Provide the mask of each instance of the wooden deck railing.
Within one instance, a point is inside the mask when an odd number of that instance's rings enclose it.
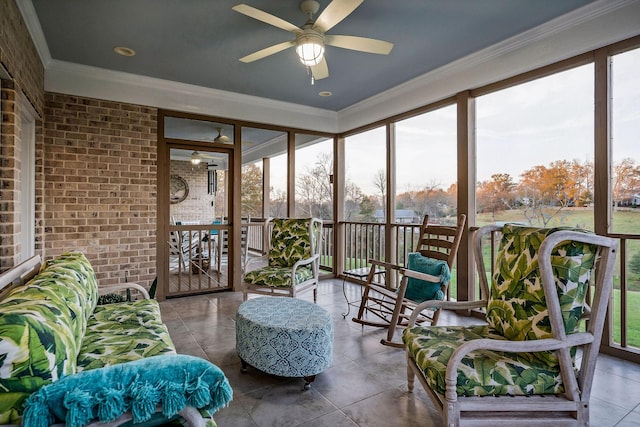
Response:
[[[610,237],[619,239],[620,243],[617,260],[617,266],[614,275],[614,294],[611,305],[612,313],[612,335],[609,340],[603,341],[603,348],[614,354],[618,351],[632,352],[637,353],[640,361],[640,325],[633,321],[636,307],[640,300],[640,292],[632,290],[630,275],[636,275],[629,271],[629,245],[640,245],[640,236],[634,235],[611,233]],[[347,221],[339,224],[344,230],[344,265],[346,270],[368,266],[368,259],[390,260],[385,251],[385,224]],[[418,239],[420,224],[391,224],[395,243],[391,246],[395,249],[393,259],[395,263],[405,264],[406,254],[414,250]],[[339,276],[342,271],[334,271],[335,261],[334,235],[337,226],[329,220],[323,223],[321,258],[321,270],[332,271]],[[248,237],[248,246],[251,253],[263,253],[263,223],[250,223]],[[490,256],[486,267],[491,272],[495,257]],[[491,249],[494,254],[496,248]],[[454,281],[456,275],[454,270]]]

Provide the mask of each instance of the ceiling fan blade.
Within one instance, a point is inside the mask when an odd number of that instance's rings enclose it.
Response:
[[[329,75],[328,67],[325,56],[323,58],[320,63],[316,65],[311,67],[311,69],[314,79],[317,80],[323,79],[328,77]]]
[[[296,33],[303,32],[300,28],[280,18],[256,8],[245,4],[239,4],[231,8],[238,12],[255,19],[266,23],[284,30],[289,31]]]
[[[326,32],[340,22],[355,10],[364,0],[333,0],[323,11],[314,23],[314,28],[318,27],[324,32]]]
[[[393,47],[393,43],[380,40],[362,37],[341,35],[325,35],[325,43],[332,46],[354,50],[377,54],[389,54]]]
[[[241,58],[240,57],[240,61],[248,63],[258,60],[271,55],[277,53],[295,45],[295,41],[288,41],[286,42],[280,43],[266,48],[253,53]]]

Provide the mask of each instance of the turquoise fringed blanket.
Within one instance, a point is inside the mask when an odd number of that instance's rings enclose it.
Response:
[[[24,427],[46,427],[56,419],[65,421],[66,425],[72,427],[79,427],[87,424],[93,420],[111,421],[130,410],[135,424],[149,420],[156,411],[157,405],[161,405],[163,415],[168,419],[173,417],[186,406],[208,410],[213,412],[227,405],[232,400],[232,390],[223,372],[215,365],[203,359],[186,355],[163,355],[86,371],[64,377],[32,394],[25,403],[25,410],[22,422]]]

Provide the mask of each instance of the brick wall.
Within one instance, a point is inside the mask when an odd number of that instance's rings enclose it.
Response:
[[[0,0],[0,61],[10,74],[17,87],[24,93],[40,116],[42,116],[44,104],[44,67],[42,63],[18,8],[13,0]]]
[[[19,199],[20,195],[18,191],[19,173],[20,143],[19,139],[20,131],[20,116],[16,101],[17,94],[14,82],[3,79],[1,91],[1,104],[2,118],[0,140],[0,173],[2,180],[0,190],[2,197],[0,204],[0,261],[3,271],[18,263],[17,255],[21,252],[18,245],[19,219]]]
[[[183,178],[187,183],[189,187],[189,192],[187,197],[184,201],[170,205],[170,216],[177,221],[183,221],[202,223],[209,223],[213,221],[216,212],[213,204],[216,200],[216,195],[208,195],[208,176],[207,165],[204,161],[197,165],[193,165],[190,161],[171,160],[171,175],[177,175]]]
[[[123,282],[127,273],[129,281],[149,285],[155,276],[156,245],[155,240],[156,225],[157,109],[148,107],[52,93],[47,93],[45,107],[45,174],[47,178],[45,185],[45,245],[47,257],[57,255],[66,250],[77,249],[84,251],[95,269],[100,285]]]

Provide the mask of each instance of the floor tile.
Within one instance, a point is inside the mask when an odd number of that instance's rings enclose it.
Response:
[[[386,337],[386,330],[354,323],[350,319],[357,314],[357,307],[351,307],[350,313],[345,317],[348,308],[342,289],[342,280],[324,280],[319,286],[317,303],[329,312],[334,322],[334,337],[333,360],[330,367],[318,375],[308,391],[303,391],[303,379],[272,376],[250,367],[245,374],[241,372],[241,365],[235,349],[235,314],[243,299],[240,292],[221,292],[212,294],[170,299],[160,304],[163,318],[179,353],[185,353],[208,359],[224,371],[233,389],[234,399],[228,407],[220,410],[215,417],[219,427],[232,426],[263,427],[278,426],[343,427],[364,426],[440,426],[443,421],[425,392],[416,380],[414,393],[408,393],[406,383],[406,363],[404,350],[381,345],[379,340]],[[640,366],[608,355],[599,355],[591,400],[590,425],[600,427],[618,426],[623,427],[640,425]],[[482,320],[443,314],[440,323],[477,324]],[[361,286],[346,282],[345,289],[351,302],[360,298]],[[299,298],[313,302],[312,291]]]

